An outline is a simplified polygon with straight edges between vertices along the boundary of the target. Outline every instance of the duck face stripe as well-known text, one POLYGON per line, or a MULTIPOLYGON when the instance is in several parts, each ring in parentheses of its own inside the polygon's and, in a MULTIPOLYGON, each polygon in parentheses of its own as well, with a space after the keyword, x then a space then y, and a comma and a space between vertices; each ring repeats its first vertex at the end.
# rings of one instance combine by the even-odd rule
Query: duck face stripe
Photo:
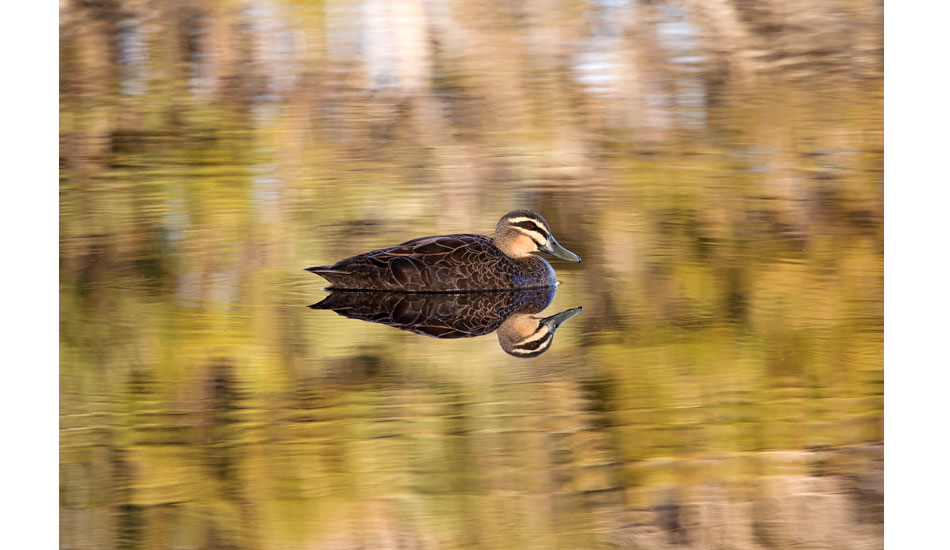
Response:
POLYGON ((539 232, 546 235, 550 233, 550 232, 544 223, 534 218, 521 216, 523 217, 508 218, 509 223, 522 228, 539 232))
POLYGON ((518 343, 515 348, 519 351, 528 352, 536 351, 546 344, 550 342, 553 334, 549 332, 545 332, 539 335, 534 335, 528 339, 518 343))
POLYGON ((541 234, 545 233, 544 229, 539 226, 539 225, 532 221, 523 221, 514 223, 512 225, 523 229, 541 234))
POLYGON ((546 229, 542 225, 535 221, 527 218, 518 218, 508 221, 512 226, 519 231, 527 235, 540 246, 543 246, 547 243, 549 234, 546 229))

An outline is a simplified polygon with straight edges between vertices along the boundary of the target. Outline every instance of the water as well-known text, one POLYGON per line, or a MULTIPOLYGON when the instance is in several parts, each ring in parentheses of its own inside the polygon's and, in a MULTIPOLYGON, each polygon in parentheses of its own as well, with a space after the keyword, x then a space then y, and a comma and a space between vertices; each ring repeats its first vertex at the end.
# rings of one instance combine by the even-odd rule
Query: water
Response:
MULTIPOLYGON (((882 108, 877 7, 859 3, 839 12, 812 9, 808 25, 783 12, 779 30, 763 30, 775 13, 750 13, 734 33, 711 7, 673 8, 637 2, 604 2, 553 9, 531 1, 518 11, 502 2, 483 11, 449 3, 330 2, 323 8, 302 3, 250 2, 243 11, 197 1, 185 11, 118 4, 64 7, 61 31, 60 334, 61 547, 66 548, 877 548, 883 546, 883 352, 882 108), (511 355, 487 321, 474 337, 438 338, 308 307, 327 298, 324 280, 302 269, 423 235, 469 232, 491 234, 500 215, 529 207, 545 216, 559 242, 585 259, 580 265, 551 259, 560 283, 553 297, 523 315, 541 318, 583 307, 560 325, 550 347, 532 359, 511 355)), ((488 305, 506 314, 512 301, 488 305)))

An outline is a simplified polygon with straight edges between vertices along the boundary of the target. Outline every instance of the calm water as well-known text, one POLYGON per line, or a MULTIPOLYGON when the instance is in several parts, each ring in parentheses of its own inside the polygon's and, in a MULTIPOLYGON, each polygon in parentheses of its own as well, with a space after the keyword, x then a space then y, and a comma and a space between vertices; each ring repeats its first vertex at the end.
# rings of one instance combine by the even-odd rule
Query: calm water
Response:
MULTIPOLYGON (((114 3, 61 4, 60 354, 61 546, 69 549, 134 548, 878 548, 883 546, 883 253, 881 41, 879 8, 870 1, 820 9, 803 0, 754 12, 633 2, 590 2, 562 6, 418 2, 201 2, 153 8, 122 0, 114 3), (501 215, 515 208, 533 208, 548 220, 559 242, 585 260, 579 265, 551 259, 561 284, 553 297, 497 300, 487 310, 539 319, 583 307, 561 323, 549 349, 532 359, 512 356, 487 319, 474 337, 442 339, 308 307, 327 298, 324 280, 302 269, 422 235, 467 232, 490 234, 501 215)), ((386 320, 405 324, 407 303, 383 305, 386 320)), ((441 305, 412 303, 412 311, 441 311, 441 305)))

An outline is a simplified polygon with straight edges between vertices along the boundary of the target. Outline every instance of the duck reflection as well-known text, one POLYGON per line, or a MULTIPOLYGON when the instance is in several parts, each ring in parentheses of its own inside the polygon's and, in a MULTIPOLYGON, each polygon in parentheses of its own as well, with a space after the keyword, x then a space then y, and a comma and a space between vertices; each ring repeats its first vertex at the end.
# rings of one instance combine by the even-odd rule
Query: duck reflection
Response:
POLYGON ((463 293, 429 293, 370 292, 337 290, 332 292, 326 298, 310 307, 314 309, 331 310, 345 317, 384 324, 403 330, 437 338, 465 338, 481 336, 496 331, 500 345, 505 352, 519 358, 535 357, 550 349, 556 330, 566 321, 582 311, 581 306, 546 317, 534 317, 549 306, 556 292, 556 286, 542 289, 514 291, 463 293))

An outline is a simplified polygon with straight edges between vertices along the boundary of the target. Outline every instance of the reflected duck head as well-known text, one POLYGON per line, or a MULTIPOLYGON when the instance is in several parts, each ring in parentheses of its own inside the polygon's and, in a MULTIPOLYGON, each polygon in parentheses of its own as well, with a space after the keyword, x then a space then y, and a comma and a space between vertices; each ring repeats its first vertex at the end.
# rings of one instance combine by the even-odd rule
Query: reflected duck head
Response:
POLYGON ((581 258, 560 245, 554 237, 545 219, 539 214, 530 210, 522 210, 511 211, 501 218, 496 227, 494 238, 494 243, 497 248, 510 257, 515 258, 522 258, 537 252, 545 252, 563 260, 581 263, 581 258))
POLYGON ((515 357, 524 358, 536 357, 549 349, 553 341, 554 334, 563 323, 581 312, 583 307, 576 307, 548 317, 540 318, 525 314, 517 313, 508 318, 498 329, 497 333, 500 345, 505 352, 515 357))
POLYGON ((467 338, 481 336, 497 330, 500 347, 513 357, 526 358, 536 357, 551 347, 553 335, 561 324, 582 311, 581 306, 546 317, 533 317, 548 307, 554 296, 557 288, 550 287, 531 291, 511 292, 458 293, 434 293, 430 294, 381 292, 333 291, 320 302, 309 307, 318 310, 331 310, 344 317, 383 324, 402 330, 441 339, 467 338))

